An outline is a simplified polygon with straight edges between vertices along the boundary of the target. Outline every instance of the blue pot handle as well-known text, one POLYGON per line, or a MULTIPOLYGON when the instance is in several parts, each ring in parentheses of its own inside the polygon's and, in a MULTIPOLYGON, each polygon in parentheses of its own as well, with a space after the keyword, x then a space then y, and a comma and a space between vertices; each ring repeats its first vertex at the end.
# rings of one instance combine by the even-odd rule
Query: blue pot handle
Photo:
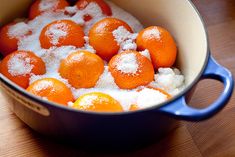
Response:
POLYGON ((208 64, 202 76, 202 79, 208 78, 212 79, 216 79, 224 84, 224 89, 220 96, 214 103, 203 109, 198 109, 188 106, 185 99, 185 96, 180 97, 176 100, 170 103, 159 108, 158 112, 159 111, 165 114, 167 114, 175 118, 191 121, 197 121, 204 120, 211 117, 223 108, 228 102, 231 96, 233 91, 234 83, 233 77, 230 71, 220 65, 214 60, 212 56, 210 56, 208 64))

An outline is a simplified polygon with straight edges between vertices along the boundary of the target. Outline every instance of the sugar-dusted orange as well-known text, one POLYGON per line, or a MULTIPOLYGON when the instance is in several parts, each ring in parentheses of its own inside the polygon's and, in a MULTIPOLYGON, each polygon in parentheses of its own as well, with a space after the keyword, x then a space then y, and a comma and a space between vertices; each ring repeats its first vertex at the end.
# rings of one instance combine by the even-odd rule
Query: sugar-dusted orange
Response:
POLYGON ((102 20, 93 25, 89 32, 90 45, 96 50, 98 55, 102 58, 106 60, 110 60, 114 55, 118 53, 120 47, 116 41, 113 35, 113 31, 117 29, 118 27, 122 26, 128 30, 128 31, 133 32, 131 28, 128 24, 121 20, 114 18, 106 18, 102 20))
POLYGON ((73 109, 74 108, 81 110, 99 112, 122 112, 123 110, 123 109, 119 102, 109 95, 99 92, 95 92, 91 93, 85 94, 81 96, 77 99, 73 105, 73 109))
MULTIPOLYGON (((10 28, 17 24, 16 22, 13 22, 4 26, 0 29, 0 53, 4 55, 2 56, 5 56, 12 52, 16 51, 18 46, 17 43, 18 45, 18 40, 19 40, 16 34, 11 35, 10 30, 10 28)), ((31 31, 24 31, 23 34, 22 33, 21 31, 21 35, 27 35, 31 34, 31 31)))
POLYGON ((176 44, 173 38, 169 32, 165 29, 161 27, 155 26, 151 26, 141 31, 138 36, 136 41, 138 48, 138 50, 143 50, 148 49, 150 53, 152 61, 154 65, 155 69, 157 69, 161 67, 171 67, 175 62, 177 54, 177 49, 176 44))
POLYGON ((143 86, 148 84, 154 80, 154 69, 152 64, 150 60, 146 57, 135 51, 133 51, 129 50, 118 54, 111 59, 109 63, 109 70, 114 78, 116 84, 122 89, 133 89, 139 86, 143 86))
POLYGON ((102 59, 97 55, 87 51, 82 50, 73 53, 68 56, 68 57, 61 61, 61 64, 59 70, 60 75, 64 78, 68 80, 71 85, 76 88, 89 88, 94 87, 99 79, 100 75, 103 73, 104 69, 104 63, 102 59))
MULTIPOLYGON (((103 14, 107 16, 111 16, 112 15, 112 11, 108 4, 103 0, 79 0, 76 4, 76 5, 78 8, 78 9, 82 10, 86 8, 90 3, 96 3, 101 9, 103 14)), ((85 15, 84 18, 85 21, 88 21, 92 19, 92 16, 90 15, 85 15)))
POLYGON ((45 79, 41 79, 34 82, 26 89, 28 92, 45 99, 59 104, 65 105, 67 106, 69 102, 73 102, 74 100, 73 94, 72 93, 70 89, 62 82, 56 79, 52 78, 43 78, 45 79))
POLYGON ((51 11, 55 11, 54 12, 65 8, 65 7, 69 6, 69 3, 65 0, 37 0, 31 5, 29 13, 29 19, 33 19, 38 16, 45 12, 51 11))
POLYGON ((0 65, 0 72, 9 79, 18 85, 23 88, 27 88, 29 84, 29 79, 31 74, 33 74, 40 75, 45 74, 46 70, 45 64, 42 59, 36 56, 33 52, 27 51, 16 51, 6 56, 2 61, 0 65))
POLYGON ((85 46, 84 45, 85 42, 84 37, 85 36, 83 30, 81 26, 70 20, 59 20, 51 23, 44 27, 40 35, 40 39, 41 47, 47 49, 51 48, 49 47, 57 46, 57 47, 61 46, 65 46, 69 45, 79 47, 85 46))

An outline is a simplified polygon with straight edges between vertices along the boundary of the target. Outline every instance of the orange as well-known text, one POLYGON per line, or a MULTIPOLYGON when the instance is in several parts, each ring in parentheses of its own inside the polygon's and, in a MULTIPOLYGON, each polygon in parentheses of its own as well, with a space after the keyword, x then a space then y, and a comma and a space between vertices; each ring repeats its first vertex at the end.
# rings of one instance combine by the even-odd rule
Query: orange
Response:
POLYGON ((141 51, 147 49, 149 50, 154 67, 157 69, 161 67, 171 67, 175 62, 177 54, 177 49, 176 44, 173 38, 169 32, 165 29, 157 26, 151 26, 141 31, 138 36, 136 41, 138 49, 139 50, 141 51))
POLYGON ((111 59, 109 63, 109 70, 114 78, 116 84, 122 89, 133 89, 139 86, 143 86, 148 84, 154 80, 154 69, 152 64, 150 60, 146 57, 135 51, 126 51, 118 54, 111 59))
POLYGON ((46 70, 45 64, 42 60, 42 59, 36 56, 33 52, 27 51, 16 51, 6 56, 2 61, 0 65, 0 72, 9 79, 18 85, 23 88, 27 88, 29 84, 29 79, 31 74, 40 75, 45 74, 46 70))
POLYGON ((115 54, 117 54, 120 48, 113 35, 113 31, 117 29, 118 27, 122 26, 128 30, 128 31, 133 32, 130 26, 126 23, 125 22, 115 18, 106 18, 98 22, 90 29, 89 33, 90 45, 97 51, 96 53, 102 58, 106 60, 110 60, 115 54))
POLYGON ((95 92, 91 93, 85 94, 79 97, 75 102, 73 106, 73 108, 75 108, 81 110, 89 111, 102 112, 122 112, 123 110, 123 109, 119 102, 110 96, 106 94, 98 92, 95 92))
POLYGON ((84 37, 85 36, 83 30, 79 25, 74 22, 70 20, 59 20, 51 23, 44 27, 40 35, 40 41, 42 48, 48 49, 53 46, 58 46, 56 47, 70 45, 78 47, 83 47, 85 42, 84 37))
POLYGON ((65 0, 37 0, 31 5, 29 13, 29 19, 33 19, 38 16, 45 12, 52 11, 56 12, 57 11, 65 8, 65 7, 69 6, 69 3, 65 0))
MULTIPOLYGON (((14 21, 13 23, 11 23, 2 27, 0 30, 0 51, 3 55, 4 56, 5 56, 12 52, 17 50, 18 46, 17 44, 18 42, 18 38, 16 37, 12 37, 9 35, 9 31, 10 27, 16 24, 14 21)), ((24 35, 28 35, 32 32, 27 32, 28 33, 24 35)))
POLYGON ((68 80, 71 85, 76 88, 90 88, 95 86, 101 74, 103 73, 104 69, 104 63, 102 59, 98 56, 97 55, 87 51, 81 51, 83 50, 72 53, 68 57, 61 61, 61 64, 59 70, 60 75, 64 78, 68 80))
POLYGON ((68 106, 68 102, 73 102, 74 100, 71 90, 62 82, 56 79, 52 78, 45 78, 36 81, 30 85, 27 89, 28 92, 40 97, 45 98, 50 101, 64 105, 68 106))
MULTIPOLYGON (((82 10, 86 8, 90 3, 96 3, 101 9, 103 14, 107 16, 111 16, 112 14, 111 8, 109 6, 105 1, 101 0, 79 0, 76 4, 76 5, 78 8, 78 9, 82 10)), ((84 18, 85 21, 88 21, 92 19, 91 15, 85 15, 84 18)))

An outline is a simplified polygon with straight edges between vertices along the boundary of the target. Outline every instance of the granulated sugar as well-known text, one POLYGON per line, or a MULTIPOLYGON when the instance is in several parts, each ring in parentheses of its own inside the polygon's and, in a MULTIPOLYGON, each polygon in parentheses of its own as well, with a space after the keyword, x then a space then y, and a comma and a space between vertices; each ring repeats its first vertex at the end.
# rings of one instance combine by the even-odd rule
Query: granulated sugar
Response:
POLYGON ((24 22, 20 22, 18 23, 13 25, 9 27, 8 36, 11 38, 22 38, 29 33, 30 33, 31 30, 29 26, 24 22))
POLYGON ((132 33, 128 31, 125 27, 121 26, 119 27, 115 30, 112 32, 116 42, 117 42, 120 47, 119 52, 121 52, 127 50, 135 50, 137 49, 137 45, 136 45, 135 41, 137 37, 137 33, 132 33))
POLYGON ((39 10, 42 12, 51 10, 51 8, 56 8, 57 4, 58 6, 59 1, 53 0, 41 0, 39 4, 39 10))
POLYGON ((162 93, 157 90, 146 88, 145 88, 139 92, 139 95, 141 96, 138 96, 136 105, 140 108, 145 108, 153 106, 154 104, 158 104, 162 103, 167 100, 167 96, 166 95, 162 93))
POLYGON ((60 39, 67 36, 68 26, 64 23, 57 23, 52 25, 46 30, 45 34, 48 38, 49 36, 50 42, 51 44, 56 45, 58 44, 60 39))
POLYGON ((158 72, 155 76, 155 81, 151 83, 151 86, 163 89, 164 90, 170 94, 172 95, 176 95, 181 91, 184 89, 184 76, 179 73, 181 72, 177 69, 165 68, 159 68, 158 72))
POLYGON ((149 51, 146 49, 143 51, 138 52, 142 55, 146 57, 151 61, 151 57, 149 51))
POLYGON ((30 74, 32 69, 33 69, 34 65, 31 64, 31 59, 29 58, 25 58, 25 55, 19 54, 17 54, 13 56, 9 59, 8 64, 8 72, 13 76, 23 76, 27 74, 30 74))
POLYGON ((139 65, 135 54, 133 53, 129 53, 127 54, 122 54, 119 59, 117 63, 116 62, 116 66, 117 70, 121 71, 122 73, 129 74, 136 74, 139 68, 139 65))

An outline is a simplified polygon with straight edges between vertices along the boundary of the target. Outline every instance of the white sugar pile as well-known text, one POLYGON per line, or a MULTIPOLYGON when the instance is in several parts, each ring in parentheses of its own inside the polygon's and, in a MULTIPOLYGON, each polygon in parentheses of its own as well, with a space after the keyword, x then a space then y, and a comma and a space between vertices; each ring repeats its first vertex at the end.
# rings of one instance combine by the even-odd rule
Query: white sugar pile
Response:
MULTIPOLYGON (((79 50, 86 50, 96 54, 96 52, 93 47, 89 45, 88 31, 98 21, 108 16, 103 15, 100 7, 95 3, 90 3, 84 10, 78 10, 77 6, 70 7, 66 7, 65 10, 61 10, 58 12, 53 12, 51 8, 56 5, 54 0, 45 0, 40 5, 40 10, 45 12, 41 15, 28 22, 21 22, 11 26, 9 33, 10 36, 19 38, 18 46, 18 50, 25 50, 32 51, 44 61, 46 66, 46 74, 42 75, 32 75, 30 79, 30 84, 39 79, 46 78, 55 78, 65 83, 71 90, 75 98, 87 93, 94 92, 102 92, 108 94, 121 103, 125 111, 129 110, 130 105, 134 104, 139 106, 139 108, 145 108, 167 100, 166 95, 158 91, 141 87, 131 90, 125 90, 119 89, 114 80, 106 65, 104 72, 100 77, 95 87, 88 89, 74 89, 68 82, 68 80, 62 78, 58 72, 61 60, 65 58, 70 54, 79 50), (71 20, 83 27, 86 36, 84 38, 86 42, 83 48, 77 48, 73 46, 52 47, 49 49, 43 49, 40 44, 39 37, 42 30, 48 24, 57 20, 71 20), (93 18, 88 21, 83 20, 85 15, 89 15, 93 18)), ((120 46, 120 51, 131 50, 136 50, 137 48, 135 41, 137 36, 136 32, 138 32, 144 28, 137 19, 111 2, 107 1, 111 8, 112 12, 112 17, 120 19, 128 23, 135 33, 128 32, 124 27, 120 27, 113 32, 113 35, 115 39, 120 46)), ((183 88, 183 84, 184 77, 176 70, 166 68, 164 69, 159 69, 159 73, 156 74, 155 79, 151 84, 152 86, 161 88, 173 95, 177 94, 183 88)), ((26 59, 22 60, 20 56, 16 56, 9 61, 9 71, 13 76, 29 74, 33 67, 30 63, 30 60, 26 59)), ((117 66, 117 69, 125 73, 136 73, 138 70, 138 63, 135 56, 131 55, 123 55, 117 66)), ((46 34, 52 39, 51 44, 56 45, 61 38, 66 35, 66 29, 62 26, 56 26, 49 29, 46 34)), ((139 53, 151 59, 148 49, 139 53)), ((160 32, 159 34, 155 32, 154 36, 160 36, 160 32)), ((72 102, 68 104, 71 106, 72 102)))
POLYGON ((179 70, 175 68, 176 69, 166 68, 159 68, 158 72, 155 76, 155 81, 151 83, 151 86, 163 89, 164 90, 170 94, 172 95, 176 95, 180 92, 185 88, 184 85, 184 77, 180 72, 179 70))

